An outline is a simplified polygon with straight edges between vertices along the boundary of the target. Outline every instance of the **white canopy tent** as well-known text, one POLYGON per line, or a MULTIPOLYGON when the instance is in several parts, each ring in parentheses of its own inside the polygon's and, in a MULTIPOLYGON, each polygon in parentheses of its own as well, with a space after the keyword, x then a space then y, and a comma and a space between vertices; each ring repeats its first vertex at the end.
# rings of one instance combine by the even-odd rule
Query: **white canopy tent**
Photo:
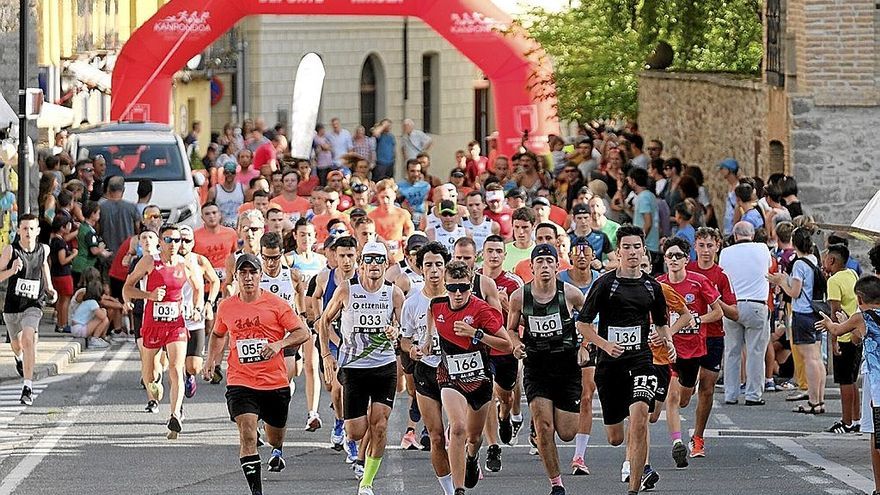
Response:
POLYGON ((878 190, 872 198, 861 211, 851 225, 847 225, 824 223, 818 223, 819 228, 829 231, 844 233, 853 238, 875 243, 880 241, 880 190, 878 190))

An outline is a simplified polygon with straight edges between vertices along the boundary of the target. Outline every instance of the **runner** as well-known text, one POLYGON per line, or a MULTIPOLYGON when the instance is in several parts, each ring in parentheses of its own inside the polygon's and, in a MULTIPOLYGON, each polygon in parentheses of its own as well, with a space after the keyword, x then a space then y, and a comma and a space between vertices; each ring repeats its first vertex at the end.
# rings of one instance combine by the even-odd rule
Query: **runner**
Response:
POLYGON ((228 373, 226 399, 230 418, 238 426, 240 447, 240 464, 252 495, 262 495, 261 459, 257 450, 257 436, 258 420, 265 423, 266 438, 273 448, 268 465, 270 472, 278 472, 284 469, 283 448, 290 397, 287 375, 281 349, 303 345, 308 339, 308 331, 286 301, 261 289, 259 283, 262 266, 259 258, 251 254, 242 254, 235 263, 236 277, 239 281, 239 293, 223 300, 218 307, 216 325, 210 340, 210 347, 204 374, 206 380, 211 378, 213 368, 222 358, 227 335, 230 340, 230 349, 227 361, 228 373))
POLYGON ((28 406, 33 404, 32 390, 36 351, 36 342, 42 311, 43 300, 50 303, 55 301, 57 294, 52 284, 48 260, 49 252, 48 246, 37 242, 40 229, 38 216, 31 214, 23 214, 18 220, 16 239, 9 245, 5 246, 0 254, 0 267, 5 267, 0 273, 0 282, 8 280, 3 314, 18 374, 24 379, 19 403, 28 406))
POLYGON ((235 228, 237 220, 239 208, 245 203, 245 192, 243 184, 236 179, 237 163, 229 161, 225 163, 223 169, 223 182, 216 185, 208 191, 207 202, 217 205, 222 219, 222 224, 227 227, 235 228))
POLYGON ((525 206, 514 211, 512 216, 513 232, 513 241, 506 245, 506 249, 507 255, 503 267, 505 270, 512 271, 520 261, 528 259, 532 250, 535 245, 533 239, 535 223, 536 218, 533 210, 525 206))
POLYGON ((440 204, 439 212, 441 221, 439 227, 429 226, 426 233, 428 238, 433 241, 437 241, 450 250, 457 240, 463 237, 473 237, 470 230, 460 225, 461 220, 458 214, 458 206, 450 200, 443 200, 440 204))
POLYGON ((231 295, 236 293, 235 272, 234 268, 236 260, 243 254, 259 255, 260 241, 265 231, 265 225, 262 213, 258 210, 250 210, 240 213, 237 221, 239 238, 238 243, 239 249, 227 256, 224 269, 226 277, 223 283, 224 294, 231 295))
POLYGON ((410 213, 404 209, 394 204, 397 194, 397 186, 392 179, 383 179, 376 184, 376 190, 377 208, 368 213, 368 217, 374 220, 378 236, 385 240, 389 247, 390 260, 396 263, 403 259, 403 244, 407 237, 415 230, 413 224, 410 213))
POLYGON ((674 360, 675 350, 668 332, 665 299, 660 284, 640 271, 640 263, 644 248, 644 232, 639 228, 627 224, 618 230, 617 236, 619 267, 601 278, 594 284, 578 317, 578 328, 588 340, 601 350, 597 357, 596 381, 609 443, 616 446, 624 442, 624 419, 630 418, 628 437, 633 449, 632 468, 629 484, 629 494, 636 494, 639 490, 647 452, 648 410, 657 386, 657 377, 653 369, 648 337, 652 321, 674 360), (593 323, 598 314, 599 318, 598 329, 593 323))
MULTIPOLYGON (((724 354, 724 333, 722 321, 705 323, 707 353, 701 360, 698 378, 698 400, 696 408, 694 430, 689 443, 690 458, 705 457, 705 447, 703 435, 713 406, 713 397, 724 354)), ((697 260, 688 264, 687 271, 703 274, 714 284, 721 297, 719 301, 724 317, 734 321, 740 319, 735 296, 726 273, 716 262, 718 252, 721 246, 721 236, 717 229, 702 227, 697 230, 695 248, 697 260)))
MULTIPOLYGON (((204 280, 206 292, 204 318, 194 319, 190 316, 184 319, 189 335, 186 352, 184 376, 184 394, 185 398, 191 398, 196 394, 197 384, 196 376, 201 375, 206 343, 206 320, 213 320, 213 309, 216 304, 220 288, 220 280, 207 258, 191 251, 194 244, 194 234, 192 228, 184 225, 179 228, 181 239, 181 244, 179 253, 185 260, 194 277, 204 280)), ((191 315, 195 312, 189 303, 193 298, 191 285, 187 280, 182 289, 182 293, 184 308, 184 315, 191 315)))
MULTIPOLYGON (((325 266, 327 261, 325 257, 312 251, 316 241, 316 228, 304 218, 300 218, 296 223, 294 229, 296 240, 296 249, 287 255, 289 265, 298 271, 299 278, 295 282, 303 287, 307 286, 309 281, 325 266)), ((312 432, 322 427, 322 422, 318 411, 321 387, 321 378, 319 372, 319 356, 315 345, 317 336, 313 331, 310 335, 310 345, 303 346, 303 364, 306 377, 306 395, 308 410, 305 430, 312 432)), ((285 353, 285 360, 288 366, 288 372, 292 373, 296 353, 289 349, 285 353)), ((297 299, 293 303, 295 308, 299 308, 300 314, 306 304, 302 297, 304 290, 296 290, 297 299)))
MULTIPOLYGON (((693 324, 675 333, 673 337, 677 357, 672 367, 673 372, 665 404, 667 416, 667 425, 672 443, 672 455, 678 469, 688 467, 687 450, 682 441, 680 408, 686 407, 689 403, 697 383, 700 362, 707 355, 706 336, 706 327, 701 324, 721 321, 722 311, 719 301, 720 295, 712 282, 704 276, 686 269, 691 250, 690 244, 684 238, 674 237, 666 239, 663 248, 668 273, 658 277, 658 282, 665 283, 686 299, 687 307, 693 318, 693 324)), ((682 315, 673 311, 670 315, 670 320, 673 324, 682 315)))
MULTIPOLYGON (((427 233, 427 229, 432 227, 436 229, 441 225, 440 205, 442 201, 446 200, 451 201, 455 204, 458 205, 458 190, 454 184, 449 183, 445 183, 433 189, 433 205, 426 215, 422 215, 419 225, 419 230, 427 233)), ((458 206, 458 212, 461 219, 468 215, 466 208, 462 206, 458 206)))
MULTIPOLYGON (((579 360, 581 367, 581 378, 582 388, 579 412, 578 428, 575 438, 575 450, 571 463, 572 475, 589 475, 590 471, 585 462, 586 449, 589 443, 593 420, 592 415, 593 411, 592 404, 596 388, 595 379, 595 372, 597 352, 597 347, 582 339, 579 360)), ((572 242, 570 257, 573 265, 570 269, 562 271, 558 274, 558 279, 577 287, 585 297, 599 277, 599 273, 591 268, 594 257, 592 246, 587 237, 576 237, 572 242)), ((578 310, 574 309, 573 316, 577 318, 578 310)))
POLYGON ((477 254, 474 240, 468 237, 463 237, 457 241, 453 247, 453 259, 456 261, 461 261, 465 263, 474 275, 472 291, 476 297, 483 300, 496 309, 502 311, 502 306, 497 287, 491 278, 477 273, 475 267, 477 254))
POLYGON ((374 242, 364 246, 360 258, 360 279, 343 283, 337 290, 321 317, 321 328, 325 334, 321 340, 326 382, 330 382, 338 370, 339 381, 343 386, 343 410, 346 431, 351 439, 360 440, 369 435, 363 476, 359 485, 359 495, 373 495, 372 485, 379 468, 386 445, 387 422, 393 405, 397 382, 394 346, 399 331, 397 324, 405 297, 400 289, 385 281, 384 276, 389 260, 388 251, 384 245, 374 242), (331 352, 327 330, 341 312, 342 318, 340 329, 342 334, 338 363, 331 352))
POLYGON ((505 194, 503 186, 497 183, 486 185, 486 207, 485 214, 488 219, 499 225, 499 234, 506 240, 511 240, 513 237, 513 227, 512 220, 513 210, 505 204, 505 194))
POLYGON ((492 373, 488 362, 488 349, 493 348, 506 353, 513 352, 510 338, 504 327, 500 312, 479 298, 472 296, 474 273, 463 261, 452 261, 447 267, 444 280, 448 296, 432 299, 427 317, 429 337, 423 344, 422 354, 430 354, 434 345, 433 334, 438 334, 442 360, 437 369, 437 382, 441 389, 441 402, 450 424, 450 437, 448 452, 455 491, 453 495, 463 495, 466 488, 474 488, 480 479, 479 449, 492 395, 492 373))
POLYGON ((444 284, 445 268, 450 259, 450 255, 444 246, 436 242, 430 242, 421 247, 417 253, 416 263, 425 275, 425 286, 405 300, 402 311, 401 348, 415 364, 413 373, 419 410, 430 440, 431 462, 439 483, 445 495, 454 495, 455 492, 446 445, 444 430, 440 388, 437 382, 437 367, 440 363, 439 342, 431 341, 431 349, 425 354, 422 347, 430 340, 427 333, 427 314, 432 300, 446 295, 444 284))
MULTIPOLYGON (((505 354, 490 348, 490 364, 492 368, 494 384, 493 394, 498 403, 497 414, 488 414, 485 432, 488 443, 486 465, 487 470, 496 472, 501 470, 501 450, 498 440, 511 446, 523 422, 521 411, 521 387, 519 377, 520 362, 511 354, 505 354)), ((505 254, 504 240, 500 235, 492 234, 485 241, 482 255, 484 262, 480 273, 494 281, 498 289, 502 308, 502 315, 507 328, 510 295, 524 284, 517 275, 502 270, 505 254)))
POLYGON ((462 226, 470 231, 476 244, 477 251, 482 254, 485 240, 491 235, 499 235, 501 230, 499 224, 495 221, 489 219, 486 215, 485 211, 487 206, 484 200, 482 192, 478 191, 471 191, 466 198, 466 205, 468 216, 462 220, 462 226))
POLYGON ((401 289, 408 298, 420 291, 424 285, 424 278, 416 263, 416 257, 418 252, 421 247, 429 242, 428 238, 421 232, 415 231, 407 240, 405 248, 406 255, 405 258, 395 265, 391 266, 386 273, 386 279, 391 281, 401 289))
MULTIPOLYGON (((153 357, 164 348, 168 354, 170 364, 171 408, 167 437, 172 440, 177 438, 181 430, 181 409, 183 394, 183 371, 189 333, 186 329, 183 312, 182 289, 187 280, 193 288, 191 313, 192 321, 200 320, 204 311, 202 277, 196 275, 178 254, 181 243, 181 236, 177 227, 166 225, 159 231, 160 251, 156 258, 142 257, 126 280, 123 291, 128 300, 145 299, 144 319, 141 331, 145 353, 143 364, 145 377, 153 377, 153 357), (146 287, 142 290, 136 286, 145 277, 146 287)), ((154 396, 158 396, 155 383, 147 383, 148 388, 152 387, 154 396)))
POLYGON ((272 198, 272 201, 279 205, 286 216, 291 222, 295 222, 305 215, 310 208, 310 204, 309 200, 298 195, 298 187, 300 180, 299 172, 295 169, 291 168, 285 168, 282 172, 282 193, 272 198))
POLYGON ((221 215, 219 207, 215 203, 207 202, 201 208, 201 217, 204 225, 194 231, 194 245, 192 250, 208 259, 221 281, 226 280, 225 265, 227 258, 237 249, 239 237, 235 229, 220 224, 221 215))

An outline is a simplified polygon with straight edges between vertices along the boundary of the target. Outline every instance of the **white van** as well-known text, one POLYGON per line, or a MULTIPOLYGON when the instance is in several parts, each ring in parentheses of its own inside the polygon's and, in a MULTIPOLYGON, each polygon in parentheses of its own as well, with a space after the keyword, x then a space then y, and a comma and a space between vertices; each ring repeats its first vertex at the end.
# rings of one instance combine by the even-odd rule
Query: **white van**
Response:
POLYGON ((160 124, 119 122, 98 125, 71 131, 69 135, 70 154, 77 160, 92 158, 99 154, 105 157, 107 166, 105 177, 120 175, 124 177, 126 182, 124 198, 136 203, 138 181, 145 178, 153 180, 153 191, 151 203, 160 207, 164 223, 183 224, 196 227, 201 223, 199 198, 197 188, 204 179, 202 175, 193 176, 189 160, 182 140, 169 126, 160 124))

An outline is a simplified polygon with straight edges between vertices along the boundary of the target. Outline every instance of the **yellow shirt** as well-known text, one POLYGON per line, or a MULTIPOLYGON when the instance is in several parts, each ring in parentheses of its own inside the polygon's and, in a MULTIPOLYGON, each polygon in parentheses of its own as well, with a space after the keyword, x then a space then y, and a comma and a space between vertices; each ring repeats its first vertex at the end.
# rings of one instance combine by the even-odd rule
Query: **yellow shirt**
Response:
MULTIPOLYGON (((827 282, 827 299, 830 301, 836 301, 840 303, 841 309, 849 315, 855 314, 858 310, 858 302, 854 291, 854 287, 859 278, 856 272, 851 269, 845 269, 836 273, 830 277, 827 282)), ((838 342, 851 342, 851 334, 848 333, 837 338, 838 342)))

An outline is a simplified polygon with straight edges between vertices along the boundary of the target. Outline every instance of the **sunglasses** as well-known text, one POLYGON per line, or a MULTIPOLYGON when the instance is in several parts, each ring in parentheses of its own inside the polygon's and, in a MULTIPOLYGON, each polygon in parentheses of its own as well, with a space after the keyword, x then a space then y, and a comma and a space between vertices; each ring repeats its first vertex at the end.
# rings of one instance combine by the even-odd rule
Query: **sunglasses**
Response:
POLYGON ((678 252, 676 253, 668 253, 664 256, 668 259, 673 260, 679 260, 687 258, 689 255, 685 253, 678 252))
POLYGON ((179 237, 169 237, 165 236, 167 237, 163 237, 163 241, 167 244, 174 243, 181 243, 182 239, 179 237))
POLYGON ((331 229, 328 233, 332 236, 342 235, 347 233, 347 230, 343 229, 331 229))
POLYGON ((181 242, 185 244, 190 244, 194 242, 194 239, 192 238, 181 238, 181 242))
POLYGON ((264 230, 264 228, 260 227, 249 227, 244 230, 249 231, 252 233, 256 233, 264 230))
POLYGON ((153 220, 161 218, 161 214, 147 214, 149 215, 144 215, 144 218, 148 220, 153 220))
POLYGON ((92 173, 94 170, 91 168, 85 168, 81 170, 83 171, 82 172, 88 173, 92 173))
POLYGON ((445 284, 445 287, 448 293, 463 293, 467 292, 471 290, 471 284, 467 283, 454 283, 452 284, 445 284))
POLYGON ((575 253, 581 255, 587 252, 588 251, 592 252, 593 250, 591 246, 589 245, 576 245, 572 246, 570 251, 571 253, 575 253))
POLYGON ((280 260, 283 256, 283 254, 279 254, 274 256, 261 255, 262 259, 266 261, 276 261, 280 260))
POLYGON ((362 256, 363 263, 368 264, 373 264, 380 265, 385 263, 387 259, 385 255, 368 254, 362 256))
POLYGON ((440 213, 442 217, 451 217, 455 216, 455 214, 454 212, 444 211, 440 213))

